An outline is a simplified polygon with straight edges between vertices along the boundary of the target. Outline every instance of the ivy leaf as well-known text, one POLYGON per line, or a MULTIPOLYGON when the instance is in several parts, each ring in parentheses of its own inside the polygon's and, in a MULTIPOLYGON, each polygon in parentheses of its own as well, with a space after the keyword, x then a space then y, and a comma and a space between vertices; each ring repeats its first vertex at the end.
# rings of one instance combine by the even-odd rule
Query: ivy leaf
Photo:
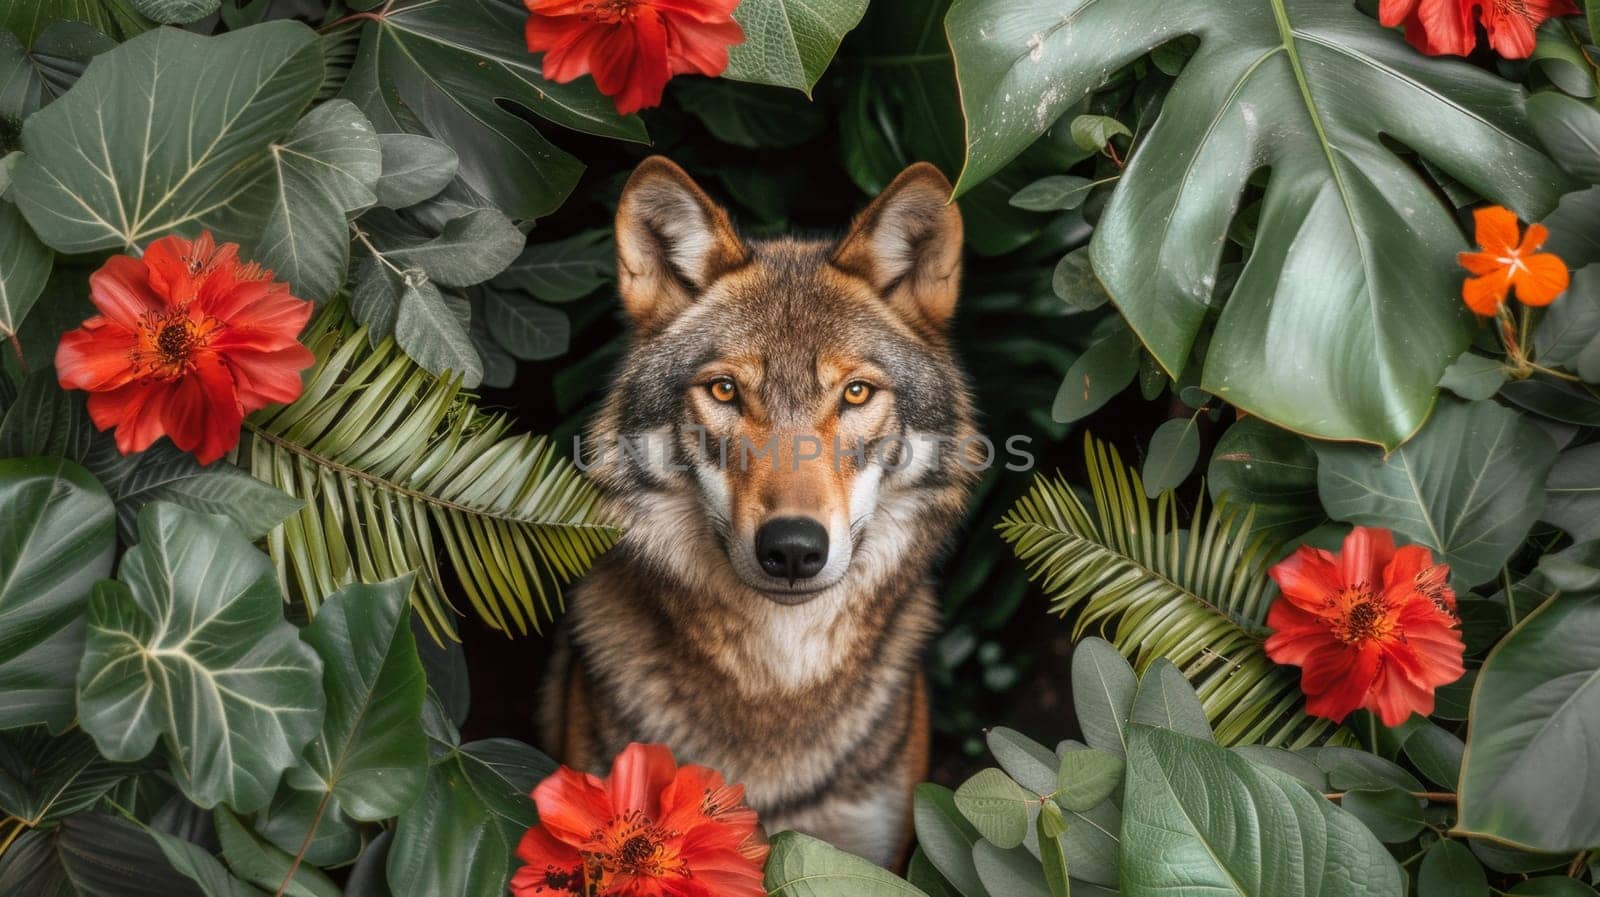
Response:
POLYGON ((428 760, 421 718, 425 681, 408 613, 411 575, 373 585, 351 584, 328 598, 301 635, 323 659, 323 682, 327 704, 321 732, 312 742, 303 765, 290 770, 286 781, 295 788, 331 795, 331 806, 358 820, 376 821, 398 816, 415 800, 423 785, 428 760))
POLYGON ((734 18, 744 29, 745 41, 729 48, 729 64, 722 78, 793 88, 808 96, 831 60, 844 36, 859 23, 868 6, 868 0, 744 0, 734 10, 734 18))
POLYGON ((75 463, 58 458, 0 459, 0 634, 0 694, 0 730, 41 723, 58 732, 70 725, 76 712, 72 683, 85 641, 84 614, 93 582, 109 574, 116 546, 113 510, 105 490, 89 473, 75 463))
POLYGON ((340 94, 356 102, 380 132, 425 133, 454 148, 459 155, 459 181, 472 193, 514 218, 533 219, 554 211, 574 187, 583 168, 578 159, 554 146, 527 120, 503 107, 502 102, 525 108, 538 117, 584 133, 639 142, 648 139, 639 118, 618 116, 611 100, 599 93, 589 78, 561 85, 542 78, 540 57, 528 54, 523 38, 524 8, 495 0, 401 0, 365 22, 354 67, 340 94))
POLYGON ((282 279, 288 282, 297 296, 315 301, 327 300, 344 282, 350 254, 346 215, 376 203, 374 191, 381 169, 381 154, 377 136, 361 112, 348 100, 333 100, 316 107, 297 123, 284 141, 270 145, 272 173, 259 192, 267 202, 265 208, 248 207, 238 212, 251 229, 259 227, 258 236, 249 241, 253 247, 252 259, 273 270, 282 279))
POLYGON ((320 725, 323 712, 319 660, 283 615, 283 600, 273 564, 226 520, 157 501, 139 513, 139 542, 123 556, 117 580, 97 583, 89 605, 89 635, 78 678, 79 720, 107 758, 129 762, 143 757, 162 739, 178 784, 194 802, 208 808, 224 802, 243 813, 259 809, 271 798, 282 772, 293 765, 320 725))
POLYGON ((528 796, 536 784, 555 769, 555 763, 536 750, 510 739, 489 739, 453 748, 431 764, 421 797, 399 817, 387 870, 393 897, 435 897, 444 893, 461 897, 502 897, 515 864, 514 851, 524 832, 536 822, 535 806, 528 796))
POLYGON ((1114 72, 1153 49, 1189 34, 1199 45, 1165 97, 1159 118, 1141 134, 1093 235, 1094 267, 1119 310, 1169 375, 1181 376, 1207 319, 1216 319, 1199 386, 1256 415, 1307 436, 1369 442, 1393 449, 1418 429, 1429 412, 1441 373, 1469 342, 1472 319, 1460 302, 1456 252, 1466 248, 1453 211, 1396 145, 1404 147, 1490 200, 1540 221, 1572 183, 1533 139, 1523 88, 1466 63, 1425 57, 1352 5, 1314 0, 1225 0, 1176 6, 1163 0, 956 0, 946 20, 965 112, 967 161, 955 188, 963 194, 1003 167, 1114 72), (1260 172, 1268 172, 1257 237, 1231 295, 1218 291, 1218 263, 1243 190, 1260 172))
POLYGON ((457 153, 447 145, 431 138, 419 135, 396 133, 379 135, 382 161, 381 173, 375 187, 377 203, 384 208, 399 209, 427 200, 440 192, 455 177, 459 164, 457 153))
POLYGON ((1491 580, 1519 545, 1544 506, 1543 485, 1555 457, 1555 446, 1543 432, 1516 412, 1489 401, 1467 403, 1443 397, 1427 426, 1405 445, 1387 454, 1375 448, 1345 444, 1318 443, 1318 486, 1324 507, 1335 520, 1391 529, 1440 553, 1459 581, 1469 586, 1491 580))
POLYGON ((27 118, 21 139, 26 154, 18 165, 11 194, 43 242, 64 253, 129 248, 230 206, 270 174, 269 145, 292 128, 322 82, 322 64, 315 33, 297 22, 277 21, 210 38, 174 29, 153 30, 95 58, 82 78, 62 98, 27 118))
POLYGON ((1121 892, 1129 897, 1181 892, 1200 892, 1251 897, 1359 897, 1404 894, 1401 872, 1393 858, 1360 822, 1285 773, 1255 765, 1220 746, 1168 730, 1136 725, 1130 730, 1127 781, 1124 802, 1121 892))

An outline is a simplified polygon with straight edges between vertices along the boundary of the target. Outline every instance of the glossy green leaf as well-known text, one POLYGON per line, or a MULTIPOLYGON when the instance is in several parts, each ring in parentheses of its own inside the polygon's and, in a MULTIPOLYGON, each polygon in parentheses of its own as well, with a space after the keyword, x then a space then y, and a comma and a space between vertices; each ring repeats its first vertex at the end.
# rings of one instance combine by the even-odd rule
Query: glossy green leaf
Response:
POLYGON ((22 133, 25 156, 17 168, 12 195, 41 239, 59 251, 74 252, 138 246, 162 234, 215 214, 248 195, 272 171, 268 147, 291 128, 322 82, 322 65, 314 32, 297 22, 277 21, 211 38, 172 29, 153 30, 99 56, 68 94, 29 118, 22 133), (61 153, 62 146, 80 147, 81 152, 61 153))
POLYGON ((1205 390, 1272 422, 1307 435, 1398 446, 1423 423, 1441 373, 1468 343, 1470 317, 1461 305, 1455 254, 1466 247, 1453 213, 1395 146, 1404 146, 1484 196, 1534 221, 1544 217, 1568 186, 1566 176, 1534 145, 1521 87, 1463 63, 1425 57, 1351 4, 1304 0, 1234 0, 1176 5, 1158 0, 1106 3, 1087 0, 958 0, 945 21, 961 83, 968 155, 956 191, 962 194, 1001 168, 1119 68, 1172 39, 1193 34, 1200 44, 1167 94, 1160 117, 1140 137, 1093 235, 1095 269, 1122 313, 1169 374, 1183 372, 1203 323, 1221 305, 1200 383, 1205 390), (1231 295, 1217 294, 1218 260, 1241 194, 1252 175, 1268 170, 1259 235, 1231 295))
MULTIPOLYGON (((25 47, 17 37, 0 26, 0 121, 18 129, 25 118, 66 92, 81 76, 91 57, 117 46, 117 42, 82 22, 57 20, 49 22, 30 46, 25 47)), ((0 183, 0 194, 5 191, 0 183)))
POLYGON ((1529 879, 1518 883, 1505 892, 1512 897, 1595 897, 1596 893, 1595 889, 1580 881, 1564 875, 1551 875, 1529 879))
POLYGON ((1055 421, 1065 423, 1081 419, 1097 410, 1131 383, 1137 372, 1139 356, 1137 339, 1125 328, 1120 328, 1095 343, 1076 360, 1065 376, 1052 406, 1051 415, 1055 421))
POLYGON ((1406 739, 1403 748, 1408 759, 1427 778, 1451 793, 1457 789, 1464 752, 1464 743, 1457 736, 1428 720, 1423 720, 1406 739))
POLYGON ((54 24, 61 21, 85 24, 97 31, 117 40, 126 40, 152 27, 152 23, 139 14, 126 0, 15 0, 0 7, 0 29, 12 32, 24 45, 36 46, 44 33, 54 24))
POLYGON ((867 0, 743 0, 734 11, 734 18, 744 29, 744 42, 729 48, 729 63, 723 78, 798 89, 808 95, 832 58, 845 34, 855 27, 867 9, 867 0))
POLYGON ((1100 638, 1087 638, 1080 641, 1073 650, 1070 680, 1077 719, 1086 741, 1092 747, 1115 754, 1125 753, 1126 730, 1135 700, 1138 684, 1131 666, 1111 644, 1100 638))
POLYGON ((754 149, 791 147, 817 137, 827 129, 828 123, 821 108, 806 99, 790 91, 758 84, 742 84, 721 80, 682 79, 673 83, 673 91, 685 109, 703 122, 714 137, 721 142, 754 149))
POLYGON ((53 261, 53 252, 37 238, 15 205, 0 199, 0 337, 12 337, 44 289, 53 261))
POLYGON ((436 195, 455 177, 459 164, 457 153, 444 143, 425 136, 401 133, 379 134, 382 166, 380 175, 374 187, 377 203, 385 208, 398 209, 419 203, 436 195))
POLYGON ((157 502, 146 507, 139 516, 139 542, 122 557, 117 580, 97 583, 90 601, 88 641, 78 676, 79 721, 108 758, 127 761, 145 757, 161 738, 174 776, 190 799, 207 808, 225 802, 243 813, 257 809, 269 801, 284 770, 293 765, 320 725, 323 711, 319 659, 284 618, 282 594, 270 559, 252 546, 226 519, 157 502))
POLYGON ((924 891, 869 862, 822 841, 794 831, 784 831, 774 835, 765 869, 765 887, 769 897, 922 897, 924 891))
POLYGON ((444 893, 457 897, 503 897, 512 871, 519 863, 513 853, 524 832, 536 822, 535 806, 528 796, 539 781, 555 769, 555 763, 536 750, 510 739, 492 739, 465 744, 431 763, 421 798, 399 818, 387 870, 393 897, 435 897, 444 893))
POLYGON ((1467 352, 1463 354, 1446 369, 1440 380, 1440 386, 1449 390, 1459 397, 1471 401, 1485 400, 1493 397, 1508 378, 1510 371, 1497 360, 1467 352))
POLYGON ((1317 493, 1317 458, 1311 443, 1302 437, 1253 416, 1233 423, 1217 442, 1206 471, 1206 483, 1213 499, 1254 507, 1253 530, 1267 532, 1278 538, 1292 538, 1327 520, 1317 493))
POLYGON ((1094 274, 1088 246, 1071 251, 1062 257, 1052 272, 1051 287, 1056 296, 1065 302, 1071 312, 1091 311, 1109 302, 1109 296, 1094 274))
POLYGON ((210 893, 201 891, 184 873, 174 868, 153 836, 131 821, 103 813, 81 813, 66 817, 56 829, 26 831, 0 857, 0 894, 33 897, 230 897, 246 897, 245 893, 210 893))
POLYGON ((1163 657, 1150 664, 1142 674, 1131 712, 1130 721, 1180 732, 1196 738, 1212 739, 1212 732, 1203 707, 1193 687, 1172 662, 1163 657))
POLYGON ((85 643, 85 615, 92 583, 109 574, 116 546, 114 518, 110 500, 102 486, 78 464, 57 458, 0 459, 0 695, 0 730, 41 723, 58 732, 70 725, 76 713, 73 682, 85 643))
POLYGON ((110 762, 101 757, 92 739, 79 729, 52 737, 41 726, 0 734, 0 813, 15 817, 33 828, 94 807, 105 794, 126 778, 141 771, 144 767, 110 762))
POLYGON ((1001 848, 1007 849, 1019 846, 1025 838, 1029 825, 1029 803, 1037 803, 1038 797, 1020 786, 1000 769, 990 768, 979 772, 968 779, 955 791, 954 800, 956 807, 981 836, 1001 848))
POLYGON ((155 22, 163 24, 185 24, 194 22, 215 13, 220 5, 220 0, 129 0, 130 4, 140 13, 155 22))
POLYGON ((196 511, 228 517, 252 540, 264 536, 304 504, 230 464, 199 465, 190 454, 179 451, 168 442, 163 441, 136 456, 124 472, 111 483, 120 528, 127 542, 133 541, 138 513, 145 505, 155 501, 165 501, 196 511))
MULTIPOLYGON (((1600 182, 1600 112, 1588 103, 1552 91, 1543 91, 1533 95, 1527 102, 1529 118, 1535 133, 1553 158, 1572 175, 1590 183, 1600 182)), ((1593 84, 1591 75, 1590 88, 1592 92, 1593 84)))
POLYGON ((1478 677, 1471 708, 1471 725, 1461 774, 1458 829, 1538 852, 1570 852, 1600 843, 1600 818, 1591 809, 1600 805, 1600 758, 1592 748, 1600 741, 1600 593, 1558 595, 1523 620, 1490 654, 1478 677))
POLYGON ((1009 201, 1012 206, 1032 211, 1053 211, 1074 209, 1082 205, 1092 190, 1098 183, 1082 177, 1071 175, 1052 175, 1037 180, 1013 194, 1009 201))
POLYGON ((1403 843, 1416 836, 1425 826, 1421 802, 1404 791, 1391 787, 1377 789, 1364 789, 1345 792, 1340 804, 1343 809, 1360 820, 1381 841, 1388 843, 1403 843))
POLYGON ((331 795, 330 805, 358 820, 377 821, 397 816, 416 800, 425 779, 427 755, 421 719, 425 680, 410 626, 409 603, 411 575, 374 585, 353 584, 327 598, 301 636, 322 657, 326 710, 321 730, 306 752, 306 764, 289 770, 286 780, 292 787, 331 795))
POLYGON ((214 814, 216 830, 228 868, 245 881, 274 894, 282 893, 286 897, 340 897, 340 890, 319 869, 303 863, 296 866, 292 855, 265 841, 247 827, 227 807, 218 807, 214 814))
POLYGON ((502 101, 523 108, 552 123, 586 133, 641 142, 647 138, 638 118, 617 116, 612 100, 600 94, 588 77, 561 85, 542 78, 539 57, 527 52, 523 27, 527 13, 522 7, 493 0, 402 0, 385 6, 364 24, 357 56, 341 94, 355 101, 380 133, 424 133, 455 149, 459 157, 458 180, 468 193, 516 218, 538 218, 555 210, 572 190, 583 167, 576 158, 553 145, 534 125, 500 105, 502 101))
POLYGON ((1088 151, 1103 151, 1114 136, 1126 136, 1131 138, 1132 134, 1125 124, 1109 116, 1093 114, 1082 114, 1074 117, 1069 126, 1069 131, 1074 142, 1082 149, 1088 151))
POLYGON ((1489 888, 1483 868, 1467 847, 1448 838, 1440 838, 1427 850, 1417 871, 1417 897, 1489 897, 1489 888))
POLYGON ((1577 542, 1583 542, 1600 537, 1600 444, 1590 444, 1558 453, 1545 483, 1546 502, 1539 518, 1563 529, 1577 542))
POLYGON ((1066 751, 1061 754, 1053 798, 1063 809, 1076 812, 1087 812, 1112 796, 1121 786, 1124 768, 1123 758, 1119 755, 1092 749, 1066 751))
POLYGON ((323 804, 321 792, 300 791, 282 784, 266 808, 255 813, 252 827, 260 836, 281 850, 292 854, 304 851, 304 862, 323 869, 331 869, 348 865, 362 853, 365 838, 360 823, 350 817, 330 799, 327 805, 323 804))
POLYGON ((1245 897, 1345 897, 1349 895, 1400 895, 1404 892, 1399 866, 1361 823, 1289 775, 1259 767, 1221 747, 1171 731, 1136 725, 1130 731, 1127 781, 1124 802, 1121 893, 1127 897, 1212 894, 1245 897))
POLYGON ((521 289, 546 302, 566 302, 587 296, 604 284, 614 279, 616 267, 614 244, 608 232, 595 230, 562 240, 532 243, 493 281, 496 287, 521 289))
POLYGON ((171 867, 195 884, 206 897, 266 897, 265 893, 234 877, 221 861, 199 844, 146 826, 146 834, 150 836, 171 867))
POLYGON ((1200 448, 1199 414, 1184 418, 1174 418, 1163 422, 1151 436, 1142 473, 1142 478, 1146 497, 1154 499, 1163 491, 1177 488, 1189 477, 1198 461, 1200 448))
POLYGON ((1467 403, 1441 397, 1438 408, 1423 431, 1401 448, 1387 454, 1375 448, 1318 442, 1318 483, 1323 505, 1334 519, 1362 525, 1386 527, 1439 553, 1460 581, 1472 585, 1492 579, 1519 545, 1543 507, 1543 484, 1556 454, 1554 446, 1544 433, 1513 411, 1490 401, 1467 403))

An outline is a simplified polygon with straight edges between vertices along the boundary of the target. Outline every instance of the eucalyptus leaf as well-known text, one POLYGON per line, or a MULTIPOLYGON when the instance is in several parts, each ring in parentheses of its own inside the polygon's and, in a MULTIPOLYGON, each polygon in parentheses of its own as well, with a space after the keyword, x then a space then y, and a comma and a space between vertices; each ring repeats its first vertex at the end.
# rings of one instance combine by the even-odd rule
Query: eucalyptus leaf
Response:
POLYGON ((1091 810, 1116 793, 1122 784, 1124 762, 1120 755, 1091 749, 1064 752, 1061 756, 1053 798, 1064 810, 1082 813, 1091 810))
POLYGON ((1203 707, 1193 687, 1173 663, 1163 657, 1155 660, 1142 674, 1130 715, 1131 722, 1154 726, 1179 732, 1197 738, 1211 740, 1212 732, 1203 707))
POLYGON ((954 792, 955 805, 966 819, 983 838, 1001 848, 1008 849, 1021 845, 1026 836, 1029 825, 1029 804, 1037 802, 1038 796, 1025 790, 1000 769, 990 768, 981 771, 969 778, 954 792))
POLYGON ((965 897, 990 897, 978 876, 972 860, 972 848, 981 836, 956 807, 953 792, 930 782, 916 786, 913 803, 913 819, 917 842, 929 861, 947 881, 965 897))
POLYGON ((281 589, 271 559, 251 545, 228 520, 157 501, 139 513, 139 543, 124 554, 116 581, 97 582, 88 608, 89 634, 78 677, 79 722, 109 759, 127 761, 143 758, 162 739, 174 777, 192 801, 209 808, 224 802, 243 813, 259 809, 271 798, 279 779, 318 730, 323 714, 319 659, 284 618, 281 589))
POLYGON ((400 209, 427 200, 440 192, 454 178, 459 166, 458 155, 449 145, 425 136, 401 133, 388 133, 378 135, 382 162, 380 174, 374 188, 377 203, 385 208, 400 209))
POLYGON ((460 378, 464 387, 478 386, 483 374, 482 363, 467 331, 470 309, 464 299, 443 294, 429 281, 408 275, 405 279, 394 321, 394 338, 406 354, 431 373, 442 376, 448 372, 460 378))
POLYGON ((0 459, 0 634, 0 695, 0 730, 41 723, 60 733, 77 715, 73 682, 85 645, 85 615, 93 582, 109 574, 117 543, 112 506, 104 488, 81 466, 59 458, 0 459))
POLYGON ((822 841, 794 831, 783 831, 774 835, 765 868, 765 888, 769 897, 902 897, 925 897, 924 891, 869 862, 822 841))
POLYGON ((1305 435, 1396 447, 1417 430, 1429 412, 1438 378, 1469 341, 1471 318, 1459 301, 1458 252, 1466 247, 1451 209, 1415 169, 1415 156, 1433 162, 1472 190, 1530 220, 1541 220, 1573 184, 1533 141, 1522 87, 1464 63, 1425 57, 1354 5, 1316 0, 1229 0, 1175 5, 1164 0, 956 0, 946 21, 965 113, 967 157, 955 191, 964 194, 1000 169, 1115 72, 1176 37, 1195 36, 1199 45, 1167 93, 1158 119, 1142 132, 1093 234, 1094 269, 1131 327, 1171 375, 1186 371, 1197 336, 1215 320, 1199 386, 1252 414, 1305 435), (1243 190, 1260 172, 1267 172, 1257 237, 1236 284, 1225 297, 1218 289, 1218 263, 1243 190))
POLYGON ((1009 897, 1052 897, 1039 861, 1020 846, 1005 850, 986 840, 979 840, 973 847, 974 867, 989 893, 1009 897))
POLYGON ((1126 730, 1135 701, 1138 684, 1131 666, 1111 644, 1099 638, 1087 638, 1077 644, 1073 652, 1070 677, 1075 711, 1086 741, 1092 747, 1115 754, 1125 753, 1126 730))
POLYGON ((1551 440, 1516 412, 1489 401, 1466 403, 1442 398, 1427 426, 1405 445, 1388 454, 1371 447, 1318 443, 1318 487, 1324 506, 1334 519, 1362 525, 1386 527, 1439 553, 1462 584, 1473 585, 1492 579, 1519 545, 1542 509, 1544 481, 1556 454, 1551 440))

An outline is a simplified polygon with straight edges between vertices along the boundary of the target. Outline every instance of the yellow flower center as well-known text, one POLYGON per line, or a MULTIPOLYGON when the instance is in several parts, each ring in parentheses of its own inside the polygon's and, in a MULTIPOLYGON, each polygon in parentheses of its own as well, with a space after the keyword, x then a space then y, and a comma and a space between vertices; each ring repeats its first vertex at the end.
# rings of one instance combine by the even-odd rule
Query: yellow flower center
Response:
POLYGON ((221 322, 211 317, 196 318, 190 314, 187 307, 165 313, 149 312, 140 320, 137 344, 131 353, 130 360, 140 377, 170 380, 183 375, 193 366, 196 354, 207 346, 222 327, 221 322))
POLYGON ((1340 595, 1339 602, 1343 609, 1341 616, 1333 623, 1333 631, 1336 638, 1347 644, 1356 644, 1373 640, 1386 640, 1393 635, 1395 626, 1386 606, 1379 597, 1363 589, 1351 589, 1340 595))

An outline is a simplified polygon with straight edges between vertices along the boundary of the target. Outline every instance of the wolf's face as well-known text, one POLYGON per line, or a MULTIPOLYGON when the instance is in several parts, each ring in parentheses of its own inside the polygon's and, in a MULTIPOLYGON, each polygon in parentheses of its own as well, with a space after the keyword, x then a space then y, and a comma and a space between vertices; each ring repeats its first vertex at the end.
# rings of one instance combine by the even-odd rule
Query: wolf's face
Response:
POLYGON ((840 583, 853 568, 892 568, 921 532, 913 520, 949 490, 960 491, 972 471, 958 462, 959 440, 970 433, 965 385, 944 338, 959 278, 961 223, 943 176, 926 164, 908 169, 857 219, 850 233, 837 243, 787 240, 747 243, 736 235, 726 215, 676 165, 656 157, 639 166, 625 190, 618 214, 619 283, 624 305, 635 325, 635 339, 605 415, 597 426, 598 450, 616 453, 601 462, 601 480, 624 498, 632 552, 691 577, 721 556, 741 584, 780 604, 804 604, 840 583))

